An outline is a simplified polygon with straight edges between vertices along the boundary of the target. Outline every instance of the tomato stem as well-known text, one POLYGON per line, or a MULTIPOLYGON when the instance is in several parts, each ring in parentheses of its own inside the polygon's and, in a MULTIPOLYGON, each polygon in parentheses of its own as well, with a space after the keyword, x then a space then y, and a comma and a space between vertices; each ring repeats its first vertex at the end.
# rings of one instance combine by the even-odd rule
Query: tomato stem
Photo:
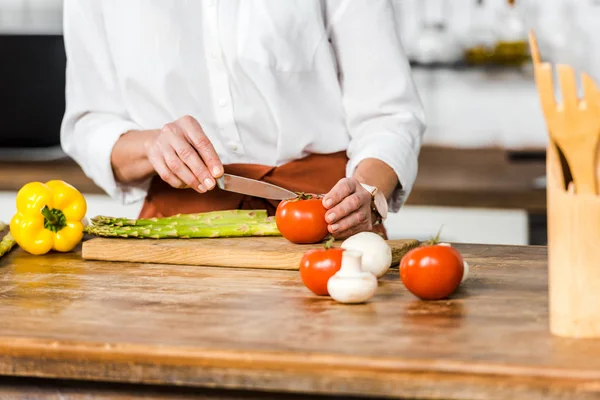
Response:
POLYGON ((442 224, 435 237, 426 242, 429 245, 434 245, 439 244, 439 241, 441 233, 443 226, 443 224, 442 224))
POLYGON ((329 235, 329 236, 325 242, 324 241, 324 245, 325 249, 330 249, 332 246, 335 240, 335 238, 331 235, 329 235))
POLYGON ((322 195, 312 194, 301 192, 294 192, 299 196, 289 201, 309 200, 312 199, 319 199, 325 197, 322 195))
POLYGON ((438 243, 439 243, 439 241, 441 233, 443 226, 443 224, 442 224, 439 229, 437 234, 435 238, 435 242, 438 243))

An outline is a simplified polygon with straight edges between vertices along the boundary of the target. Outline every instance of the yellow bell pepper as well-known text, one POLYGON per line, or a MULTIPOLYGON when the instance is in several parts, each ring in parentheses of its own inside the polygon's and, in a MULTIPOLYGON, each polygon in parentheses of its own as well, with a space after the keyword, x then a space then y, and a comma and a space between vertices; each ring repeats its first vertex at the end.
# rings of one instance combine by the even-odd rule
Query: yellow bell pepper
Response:
POLYGON ((82 221, 87 211, 87 204, 83 195, 76 189, 64 181, 52 180, 45 183, 33 182, 24 185, 19 191, 16 198, 16 206, 17 210, 10 223, 10 231, 18 245, 24 250, 31 254, 38 255, 54 250, 61 252, 68 252, 75 248, 82 240, 84 227, 82 221))

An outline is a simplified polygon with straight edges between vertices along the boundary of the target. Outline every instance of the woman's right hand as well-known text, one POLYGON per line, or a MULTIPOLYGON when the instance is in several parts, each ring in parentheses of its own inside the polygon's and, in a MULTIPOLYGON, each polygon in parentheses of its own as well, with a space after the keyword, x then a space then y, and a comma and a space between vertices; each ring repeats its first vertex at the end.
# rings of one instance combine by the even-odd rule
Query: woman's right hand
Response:
POLYGON ((159 133, 144 143, 148 159, 154 169, 163 180, 175 188, 191 188, 203 194, 217 185, 215 179, 220 177, 225 170, 211 142, 196 119, 190 116, 184 116, 176 121, 166 124, 159 133))

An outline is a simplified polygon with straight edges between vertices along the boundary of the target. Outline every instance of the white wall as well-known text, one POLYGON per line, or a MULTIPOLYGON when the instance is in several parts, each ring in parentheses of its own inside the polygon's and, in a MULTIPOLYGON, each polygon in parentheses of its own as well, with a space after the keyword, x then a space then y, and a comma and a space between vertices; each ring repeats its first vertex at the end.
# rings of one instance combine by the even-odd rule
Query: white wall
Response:
MULTIPOLYGON (((534 29, 539 41, 545 42, 545 36, 553 36, 568 31, 564 37, 571 40, 565 43, 572 46, 578 44, 572 41, 581 41, 581 36, 594 39, 589 45, 597 48, 600 29, 598 22, 600 15, 600 0, 520 0, 516 2, 518 12, 524 24, 525 30, 534 29), (573 26, 564 26, 569 22, 567 9, 573 16, 573 26)), ((470 33, 474 22, 474 18, 475 0, 429 0, 425 2, 421 0, 392 0, 405 45, 409 49, 415 40, 415 36, 422 25, 421 16, 425 18, 427 22, 436 21, 443 21, 452 37, 456 38, 459 44, 464 45, 470 40, 470 33)), ((501 14, 508 9, 507 0, 485 0, 483 9, 483 13, 477 13, 477 19, 482 18, 487 25, 498 35, 505 33, 508 27, 504 26, 501 14)))
POLYGON ((425 108, 427 123, 427 129, 422 142, 427 145, 440 145, 469 148, 496 146, 514 149, 529 148, 545 148, 548 140, 546 125, 541 109, 537 91, 532 75, 526 72, 506 71, 487 72, 478 70, 430 70, 414 68, 413 75, 425 108))
POLYGON ((59 34, 62 32, 62 0, 0 0, 0 32, 22 33, 59 34))
MULTIPOLYGON (((428 127, 423 143, 464 147, 502 146, 512 148, 546 148, 548 138, 546 126, 540 106, 532 70, 528 68, 522 71, 510 70, 485 72, 480 70, 456 71, 439 69, 435 70, 414 69, 413 73, 426 110, 428 127)), ((592 75, 600 85, 600 0, 517 0, 525 23, 525 31, 534 28, 545 61, 567 63, 592 75), (572 7, 573 18, 570 22, 565 16, 563 6, 572 7)), ((429 7, 428 18, 444 18, 448 25, 448 34, 461 45, 466 45, 472 21, 471 17, 474 0, 446 0, 449 13, 432 12, 433 7, 429 7)), ((394 0, 404 45, 409 54, 416 45, 420 36, 419 6, 424 0, 394 0)), ((507 4, 505 0, 486 0, 491 28, 502 30, 502 25, 495 26, 494 14, 507 4)), ((437 5, 441 11, 445 0, 431 0, 428 4, 437 5)))

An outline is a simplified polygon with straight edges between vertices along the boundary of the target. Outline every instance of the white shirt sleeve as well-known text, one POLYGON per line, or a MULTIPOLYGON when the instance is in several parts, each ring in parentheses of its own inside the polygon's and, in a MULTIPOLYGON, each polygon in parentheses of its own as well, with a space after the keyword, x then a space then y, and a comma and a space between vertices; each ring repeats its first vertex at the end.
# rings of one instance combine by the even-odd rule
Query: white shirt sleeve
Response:
POLYGON ((67 57, 66 84, 66 108, 61 128, 61 142, 63 150, 80 165, 86 175, 114 199, 126 204, 142 200, 146 195, 150 180, 136 184, 119 185, 115 180, 110 160, 112 149, 119 137, 127 131, 141 129, 129 116, 124 105, 111 59, 103 22, 102 9, 102 2, 95 0, 65 0, 63 8, 64 16, 64 38, 67 57))
POLYGON ((410 66, 401 44, 391 2, 387 0, 337 0, 328 5, 328 29, 338 64, 346 121, 351 138, 347 153, 350 160, 347 167, 347 176, 352 176, 357 165, 366 158, 376 158, 388 164, 397 174, 400 183, 389 202, 391 212, 397 212, 410 193, 417 174, 419 153, 425 128, 425 117, 423 107, 410 71, 410 66))

